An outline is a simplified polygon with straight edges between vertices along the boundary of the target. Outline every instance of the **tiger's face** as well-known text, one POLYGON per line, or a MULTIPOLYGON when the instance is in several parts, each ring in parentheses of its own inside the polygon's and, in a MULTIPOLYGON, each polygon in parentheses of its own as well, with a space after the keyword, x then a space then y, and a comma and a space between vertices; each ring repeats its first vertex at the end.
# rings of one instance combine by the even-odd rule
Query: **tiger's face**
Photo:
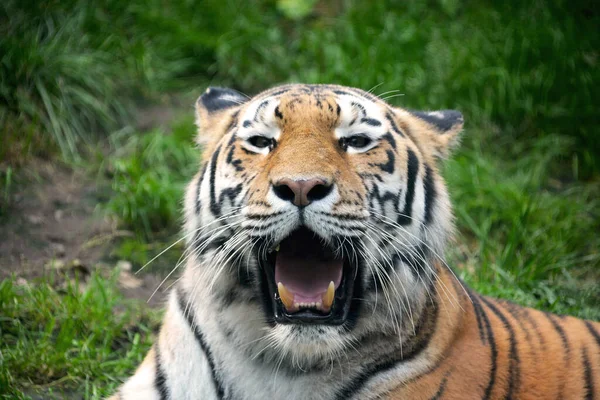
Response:
POLYGON ((260 308, 271 339, 284 353, 298 356, 331 354, 370 332, 402 331, 412 322, 412 314, 422 307, 435 276, 434 259, 443 257, 444 245, 453 224, 446 188, 437 171, 436 160, 446 156, 462 128, 462 115, 456 111, 416 112, 392 107, 375 96, 357 89, 331 85, 288 85, 272 89, 249 99, 230 89, 210 88, 198 100, 197 111, 200 139, 204 146, 204 167, 188 188, 186 199, 186 232, 195 263, 202 266, 202 284, 231 303, 234 295, 260 308))

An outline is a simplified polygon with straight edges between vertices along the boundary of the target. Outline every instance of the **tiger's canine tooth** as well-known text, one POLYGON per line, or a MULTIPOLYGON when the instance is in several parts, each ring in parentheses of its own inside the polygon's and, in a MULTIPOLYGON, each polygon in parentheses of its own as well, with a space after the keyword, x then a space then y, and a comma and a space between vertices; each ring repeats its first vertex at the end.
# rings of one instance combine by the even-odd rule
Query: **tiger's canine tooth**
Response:
POLYGON ((287 310, 292 310, 294 307, 294 295, 288 291, 288 290, 280 281, 277 285, 279 295, 282 302, 287 310))
POLYGON ((329 311, 333 303, 335 292, 335 286, 333 281, 331 281, 328 287, 326 292, 323 294, 322 299, 322 304, 325 311, 329 311))
POLYGON ((280 248, 280 244, 279 244, 275 247, 275 251, 278 252, 279 252, 280 248))

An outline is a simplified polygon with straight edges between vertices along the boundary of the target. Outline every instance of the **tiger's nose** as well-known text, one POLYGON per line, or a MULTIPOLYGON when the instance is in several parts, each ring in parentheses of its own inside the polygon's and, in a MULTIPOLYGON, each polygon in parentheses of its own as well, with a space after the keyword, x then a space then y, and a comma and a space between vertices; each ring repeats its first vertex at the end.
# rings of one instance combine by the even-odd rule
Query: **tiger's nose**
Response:
POLYGON ((333 185, 328 183, 322 179, 294 180, 285 178, 278 181, 273 184, 273 190, 276 195, 283 200, 289 201, 299 207, 303 207, 309 205, 311 202, 323 199, 332 191, 333 185))

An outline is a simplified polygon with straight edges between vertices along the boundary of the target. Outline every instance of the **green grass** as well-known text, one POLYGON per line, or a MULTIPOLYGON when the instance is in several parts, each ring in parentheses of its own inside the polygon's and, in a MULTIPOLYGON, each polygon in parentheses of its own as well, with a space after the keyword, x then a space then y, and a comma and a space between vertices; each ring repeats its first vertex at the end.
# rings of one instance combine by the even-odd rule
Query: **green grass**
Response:
MULTIPOLYGON (((192 112, 188 114, 175 119, 167 129, 158 129, 142 133, 127 129, 113 134, 109 137, 110 147, 110 157, 99 157, 99 162, 93 164, 93 169, 101 171, 101 176, 98 180, 99 185, 106 186, 104 200, 100 205, 100 211, 118 219, 120 229, 129 230, 133 235, 125 236, 118 240, 110 254, 111 258, 129 260, 136 269, 145 266, 156 255, 179 239, 184 191, 185 187, 200 166, 200 151, 194 143, 196 129, 192 112)), ((176 265, 184 248, 184 242, 178 242, 171 249, 145 268, 145 272, 167 273, 176 265)))
POLYGON ((151 238, 154 233, 161 231, 177 231, 179 227, 181 203, 185 186, 199 167, 199 150, 193 147, 193 138, 195 131, 192 114, 189 117, 176 122, 169 133, 160 130, 139 134, 126 130, 113 134, 110 138, 111 146, 114 150, 104 167, 111 176, 111 185, 112 193, 108 202, 105 206, 108 211, 119 218, 123 226, 146 238, 151 238))
POLYGON ((551 137, 530 141, 530 145, 516 144, 506 140, 483 145, 481 132, 467 132, 465 147, 446 165, 445 174, 451 192, 459 230, 456 240, 458 247, 451 246, 449 261, 475 289, 485 294, 512 299, 522 304, 558 313, 565 313, 600 321, 600 293, 597 289, 597 283, 600 279, 600 239, 597 234, 600 230, 600 182, 584 184, 558 181, 551 172, 571 143, 560 137, 551 137), (505 155, 493 150, 499 146, 514 157, 508 161, 505 155))
POLYGON ((140 362, 154 339, 153 331, 157 328, 158 317, 156 312, 150 311, 141 304, 123 299, 116 286, 116 277, 106 279, 98 275, 93 275, 85 287, 73 282, 61 291, 55 290, 52 280, 19 284, 16 279, 8 279, 0 282, 0 306, 2 313, 0 320, 0 389, 0 399, 25 398, 36 393, 43 394, 44 398, 60 398, 69 393, 80 393, 87 399, 98 399, 109 394, 120 383, 123 376, 130 374, 140 362))

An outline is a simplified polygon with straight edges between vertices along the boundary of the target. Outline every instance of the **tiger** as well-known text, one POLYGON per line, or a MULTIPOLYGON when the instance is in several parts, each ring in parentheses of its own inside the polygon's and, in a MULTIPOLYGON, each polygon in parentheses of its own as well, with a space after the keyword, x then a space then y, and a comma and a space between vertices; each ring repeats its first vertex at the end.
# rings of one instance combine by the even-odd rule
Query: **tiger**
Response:
POLYGON ((155 342, 132 377, 124 382, 111 399, 341 400, 346 399, 600 399, 600 323, 555 315, 475 293, 456 276, 444 257, 447 244, 457 236, 448 190, 439 169, 458 145, 464 122, 462 113, 453 110, 418 111, 392 106, 370 92, 343 86, 323 84, 286 84, 249 97, 231 88, 209 87, 195 103, 199 143, 205 159, 186 190, 184 204, 185 269, 168 296, 166 313, 155 342))

